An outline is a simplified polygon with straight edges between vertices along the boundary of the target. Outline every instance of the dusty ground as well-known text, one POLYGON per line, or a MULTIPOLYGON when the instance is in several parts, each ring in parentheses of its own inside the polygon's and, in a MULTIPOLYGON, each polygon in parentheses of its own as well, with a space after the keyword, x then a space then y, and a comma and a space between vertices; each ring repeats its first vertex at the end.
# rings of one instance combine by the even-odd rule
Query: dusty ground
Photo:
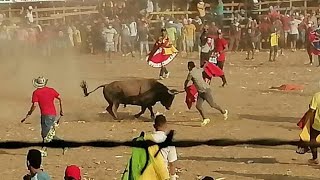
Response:
MULTIPOLYGON (((58 132, 64 139, 81 141, 102 139, 115 140, 129 140, 136 136, 142 131, 152 131, 152 122, 148 122, 149 113, 139 120, 133 120, 132 115, 140 109, 136 107, 119 108, 120 116, 126 119, 121 122, 114 121, 110 116, 97 114, 105 109, 106 103, 102 96, 101 90, 84 99, 79 84, 81 80, 87 80, 90 90, 101 84, 132 77, 144 77, 157 78, 158 70, 150 67, 142 60, 129 58, 118 58, 111 64, 104 64, 101 56, 92 56, 88 55, 53 58, 33 58, 21 57, 18 52, 11 58, 1 58, 0 74, 1 80, 0 106, 1 110, 0 117, 0 137, 2 141, 15 140, 40 141, 40 127, 38 109, 26 124, 20 124, 20 120, 24 117, 30 105, 30 100, 33 89, 31 82, 32 78, 43 75, 49 78, 49 86, 55 87, 61 94, 64 100, 65 114, 58 132)), ((245 53, 229 54, 226 66, 226 74, 230 84, 225 88, 219 88, 221 79, 215 79, 212 87, 216 101, 230 111, 230 117, 227 121, 223 121, 221 115, 205 106, 207 111, 214 122, 205 127, 200 127, 200 117, 195 109, 188 110, 184 103, 184 94, 180 95, 175 99, 172 110, 166 112, 171 128, 177 131, 176 140, 189 139, 202 140, 218 138, 248 139, 255 138, 278 138, 288 140, 298 139, 299 130, 296 126, 297 121, 308 107, 308 103, 313 93, 318 91, 320 68, 303 65, 307 60, 307 54, 303 51, 294 53, 288 52, 275 63, 267 62, 267 52, 260 52, 255 61, 244 61, 245 53), (293 92, 287 93, 268 91, 268 87, 280 85, 287 83, 303 84, 306 89, 302 92, 293 92)), ((235 179, 267 179, 292 180, 319 179, 319 168, 306 165, 307 160, 311 155, 297 155, 294 147, 261 147, 247 146, 225 147, 208 147, 204 146, 193 148, 178 148, 179 158, 177 165, 181 169, 180 180, 193 180, 199 175, 210 175, 216 178, 235 179)), ((61 155, 61 150, 55 149, 49 149, 49 156, 44 159, 43 166, 54 179, 62 179, 66 165, 71 164, 76 164, 82 167, 83 177, 99 180, 114 179, 119 179, 130 154, 130 148, 99 149, 88 147, 69 150, 65 156, 61 155)), ((19 179, 26 173, 25 160, 28 149, 0 150, 0 157, 2 173, 2 179, 19 179)), ((173 88, 181 89, 187 73, 185 63, 193 58, 179 58, 167 67, 171 72, 171 78, 162 82, 173 88)), ((155 109, 161 113, 165 109, 158 104, 155 109)))

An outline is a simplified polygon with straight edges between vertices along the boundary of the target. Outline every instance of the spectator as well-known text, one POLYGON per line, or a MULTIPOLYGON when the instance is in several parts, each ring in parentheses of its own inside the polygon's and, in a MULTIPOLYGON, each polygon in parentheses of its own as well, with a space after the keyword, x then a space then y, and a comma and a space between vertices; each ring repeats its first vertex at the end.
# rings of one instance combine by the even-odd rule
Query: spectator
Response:
POLYGON ((257 25, 250 16, 249 19, 249 20, 246 26, 245 31, 246 31, 245 34, 246 47, 247 51, 247 56, 246 60, 249 60, 250 54, 251 51, 252 55, 251 59, 254 59, 255 45, 255 38, 257 29, 257 25))
POLYGON ((147 22, 143 22, 143 24, 139 30, 138 33, 138 38, 140 45, 140 58, 143 59, 143 52, 145 47, 146 53, 147 54, 148 54, 150 50, 149 49, 149 40, 148 42, 149 34, 149 29, 148 24, 147 22))
POLYGON ((184 30, 185 39, 186 43, 186 50, 187 54, 193 52, 193 50, 195 42, 196 32, 196 28, 194 24, 192 24, 192 19, 189 19, 188 23, 189 24, 185 25, 184 30))
POLYGON ((212 52, 214 48, 214 41, 212 37, 209 37, 208 31, 209 27, 208 25, 205 25, 203 29, 203 31, 200 37, 200 44, 201 48, 200 55, 200 67, 202 68, 204 65, 209 59, 212 52))
POLYGON ((172 45, 176 47, 177 34, 177 30, 175 26, 174 27, 174 23, 173 21, 169 21, 168 25, 166 29, 169 40, 172 45))
POLYGON ((241 35, 241 31, 240 24, 238 21, 235 21, 235 22, 231 24, 229 32, 230 41, 229 46, 230 51, 238 51, 241 35))
POLYGON ((209 34, 215 36, 217 35, 217 32, 219 28, 217 27, 215 22, 212 22, 209 28, 209 34))
POLYGON ((75 165, 70 165, 69 167, 68 165, 65 171, 65 173, 64 180, 81 180, 81 171, 79 167, 75 165))
POLYGON ((133 51, 134 52, 136 48, 137 38, 137 34, 138 32, 137 27, 137 23, 134 18, 135 17, 132 17, 131 22, 129 25, 130 31, 131 35, 130 33, 131 38, 131 42, 133 51))
POLYGON ((180 50, 182 49, 182 40, 183 38, 182 33, 184 25, 182 24, 182 20, 178 21, 176 20, 174 23, 174 27, 175 27, 177 32, 176 37, 176 41, 177 49, 180 50))
POLYGON ((35 149, 32 149, 28 151, 27 158, 27 167, 29 171, 29 174, 26 175, 22 178, 25 180, 49 180, 51 179, 48 174, 41 169, 41 165, 42 161, 41 153, 40 151, 35 149))
POLYGON ((313 26, 317 27, 318 22, 317 18, 316 13, 315 11, 312 11, 312 16, 311 14, 310 21, 312 22, 313 26))
POLYGON ((121 46, 122 48, 121 39, 120 33, 121 31, 121 22, 118 16, 116 16, 113 21, 112 24, 115 30, 118 32, 120 32, 115 35, 114 43, 115 41, 115 52, 120 52, 122 51, 121 46))
POLYGON ((130 29, 126 24, 122 24, 122 30, 121 37, 123 48, 122 46, 123 54, 122 56, 127 56, 131 54, 132 56, 133 57, 134 57, 132 47, 131 41, 130 37, 131 39, 130 29))
POLYGON ((147 9, 146 7, 147 17, 150 13, 154 12, 154 6, 152 0, 147 0, 147 9))
POLYGON ((308 20, 307 18, 301 18, 301 22, 298 26, 299 36, 299 40, 301 44, 301 49, 305 49, 306 37, 306 33, 308 26, 307 28, 308 20))
POLYGON ((33 7, 31 6, 29 6, 27 10, 26 18, 28 19, 28 23, 31 24, 34 22, 33 11, 33 7))
MULTIPOLYGON (((178 159, 177 156, 176 148, 173 146, 168 146, 170 147, 163 148, 160 150, 161 154, 163 157, 166 165, 167 165, 170 177, 170 180, 176 180, 177 174, 176 176, 175 167, 175 163, 177 160, 178 159)), ((167 138, 166 134, 167 128, 167 121, 165 116, 161 115, 157 115, 154 122, 154 127, 155 131, 156 132, 152 133, 153 140, 157 143, 161 143, 164 142, 167 138)))
POLYGON ((270 49, 269 60, 270 62, 274 62, 276 58, 278 50, 279 40, 279 34, 278 34, 276 29, 274 28, 273 27, 272 32, 270 36, 270 49), (273 59, 271 59, 272 57, 273 54, 273 59))
MULTIPOLYGON (((218 55, 217 61, 218 61, 217 65, 222 71, 224 68, 224 66, 226 58, 226 53, 228 50, 228 44, 227 40, 223 38, 222 30, 220 28, 217 32, 218 36, 214 41, 214 49, 216 53, 218 53, 219 57, 218 55)), ((221 86, 223 87, 227 84, 225 83, 221 86)))
POLYGON ((217 24, 220 29, 223 29, 223 25, 224 13, 224 5, 222 0, 218 0, 218 3, 216 7, 215 6, 216 22, 217 24))
POLYGON ((105 51, 108 59, 110 60, 111 56, 111 52, 112 54, 115 50, 115 46, 114 48, 115 45, 114 40, 116 34, 118 34, 118 33, 113 27, 110 23, 108 26, 109 27, 104 27, 104 28, 102 32, 103 38, 104 36, 105 47, 105 51))
POLYGON ((206 9, 206 5, 203 0, 199 0, 199 2, 197 4, 197 9, 199 13, 200 18, 203 20, 206 14, 205 7, 206 9))
POLYGON ((288 45, 288 36, 290 32, 290 15, 288 14, 284 15, 281 16, 282 25, 283 23, 284 37, 285 42, 284 46, 287 47, 288 45))
MULTIPOLYGON (((320 134, 320 92, 314 94, 309 105, 310 108, 309 109, 307 113, 307 117, 310 122, 310 143, 317 143, 316 140, 316 139, 320 134)), ((310 147, 312 154, 312 159, 309 160, 309 163, 312 164, 319 164, 317 149, 317 147, 310 147)))
POLYGON ((294 17, 292 17, 290 23, 290 34, 289 32, 290 36, 291 48, 293 52, 296 51, 297 45, 297 41, 299 34, 298 28, 299 24, 303 21, 297 19, 294 17))

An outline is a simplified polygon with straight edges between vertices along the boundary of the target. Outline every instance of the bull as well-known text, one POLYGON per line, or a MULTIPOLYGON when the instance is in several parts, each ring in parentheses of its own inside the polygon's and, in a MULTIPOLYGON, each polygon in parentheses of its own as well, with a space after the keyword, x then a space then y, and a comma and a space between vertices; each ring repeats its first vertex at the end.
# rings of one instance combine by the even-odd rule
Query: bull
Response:
POLYGON ((138 118, 145 113, 146 109, 150 111, 152 120, 156 117, 153 111, 153 106, 159 101, 168 111, 172 104, 176 94, 183 92, 184 91, 178 91, 174 89, 170 90, 166 86, 154 79, 130 79, 132 80, 116 81, 110 83, 99 86, 91 92, 88 92, 88 87, 86 82, 84 81, 81 82, 81 87, 86 98, 90 94, 103 87, 103 94, 105 99, 109 104, 106 110, 114 119, 119 119, 117 113, 120 104, 127 105, 134 105, 141 106, 141 111, 133 117, 138 118))

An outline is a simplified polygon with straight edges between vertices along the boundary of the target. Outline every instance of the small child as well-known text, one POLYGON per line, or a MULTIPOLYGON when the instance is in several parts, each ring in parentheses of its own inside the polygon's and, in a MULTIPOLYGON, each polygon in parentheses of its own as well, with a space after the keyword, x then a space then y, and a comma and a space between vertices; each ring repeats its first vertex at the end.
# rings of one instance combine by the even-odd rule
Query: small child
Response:
POLYGON ((272 32, 270 36, 270 51, 269 60, 270 62, 274 62, 276 58, 278 50, 279 40, 280 35, 278 34, 276 29, 274 29, 276 28, 272 29, 272 32), (273 59, 271 59, 272 57, 273 54, 273 59))

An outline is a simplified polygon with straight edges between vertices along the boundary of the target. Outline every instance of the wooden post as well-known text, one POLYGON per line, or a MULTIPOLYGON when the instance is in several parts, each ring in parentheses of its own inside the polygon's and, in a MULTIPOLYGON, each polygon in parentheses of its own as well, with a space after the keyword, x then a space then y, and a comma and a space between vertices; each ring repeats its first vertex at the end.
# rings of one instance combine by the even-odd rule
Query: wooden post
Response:
POLYGON ((12 17, 11 4, 10 5, 8 11, 8 18, 11 19, 12 17))
MULTIPOLYGON (((170 1, 172 2, 171 5, 171 11, 173 12, 174 10, 174 0, 170 1)), ((173 14, 170 16, 174 17, 174 15, 173 14)))
POLYGON ((66 22, 66 14, 65 16, 66 10, 65 11, 66 8, 65 3, 63 6, 63 21, 66 22))
MULTIPOLYGON (((186 11, 189 11, 189 7, 190 7, 189 1, 187 1, 187 7, 186 11)), ((187 12, 186 17, 188 20, 189 18, 189 14, 187 12)))
POLYGON ((307 6, 308 8, 307 4, 307 0, 304 0, 304 9, 305 7, 304 12, 305 17, 307 14, 307 6))
POLYGON ((35 6, 35 9, 36 21, 37 26, 39 23, 39 15, 37 6, 35 6))

